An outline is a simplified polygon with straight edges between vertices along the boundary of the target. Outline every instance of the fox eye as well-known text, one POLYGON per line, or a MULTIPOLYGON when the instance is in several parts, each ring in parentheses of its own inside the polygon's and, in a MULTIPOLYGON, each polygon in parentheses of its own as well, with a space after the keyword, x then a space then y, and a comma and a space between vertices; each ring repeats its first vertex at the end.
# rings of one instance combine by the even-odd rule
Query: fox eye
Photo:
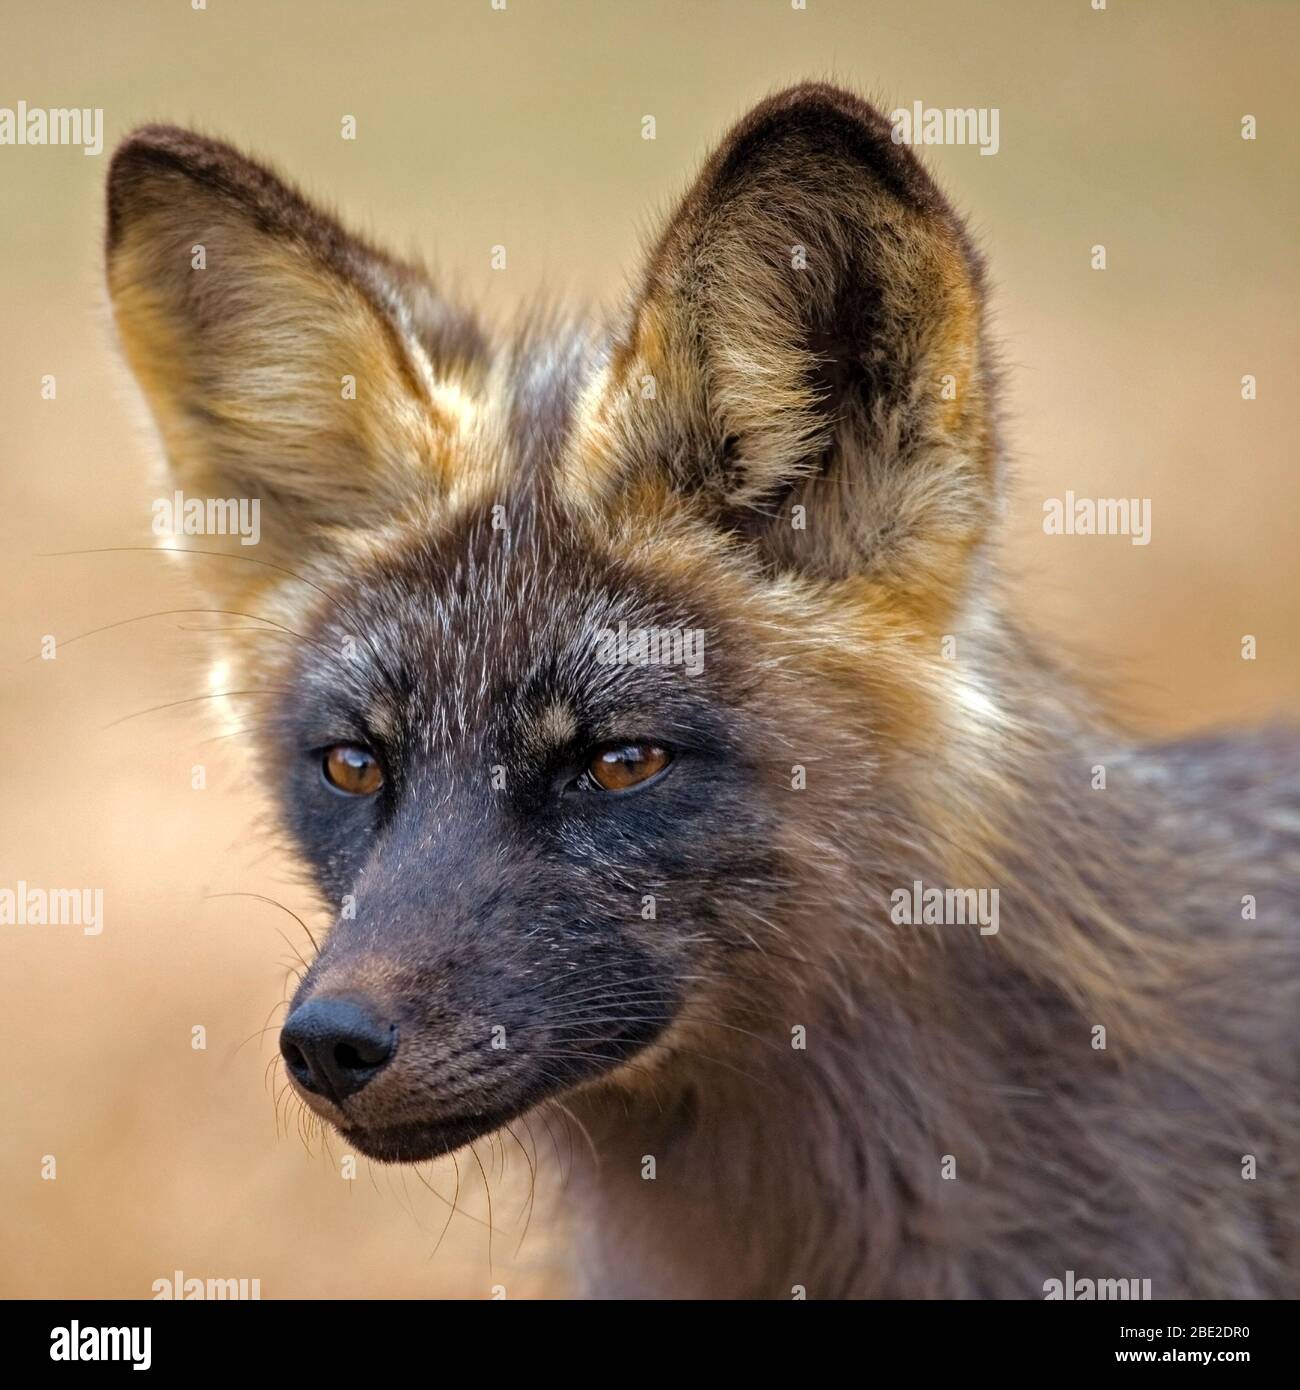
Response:
POLYGON ((607 792, 621 792, 643 785, 656 777, 668 767, 671 761, 671 754, 659 745, 643 743, 609 747, 596 753, 588 764, 586 777, 595 789, 607 792))
POLYGON ((351 796, 369 796, 379 790, 384 780, 381 766, 374 754, 365 747, 351 744, 336 744, 325 750, 322 761, 322 772, 327 782, 338 791, 351 796))

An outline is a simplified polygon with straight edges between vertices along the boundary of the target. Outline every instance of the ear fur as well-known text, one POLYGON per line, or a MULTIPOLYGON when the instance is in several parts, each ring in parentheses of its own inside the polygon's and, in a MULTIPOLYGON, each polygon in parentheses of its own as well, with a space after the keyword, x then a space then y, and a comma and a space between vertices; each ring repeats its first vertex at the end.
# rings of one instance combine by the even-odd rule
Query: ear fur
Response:
POLYGON ((614 508, 639 485, 672 489, 757 546, 765 563, 823 578, 865 577, 929 604, 955 591, 994 510, 997 453, 992 373, 983 336, 981 266, 960 221, 907 147, 894 143, 887 120, 861 99, 834 87, 807 84, 767 99, 736 126, 712 155, 650 254, 632 309, 602 377, 589 394, 569 482, 590 499, 614 508))
POLYGON ((487 349, 472 322, 440 305, 421 276, 351 236, 268 170, 225 144, 168 126, 136 130, 116 151, 108 178, 107 271, 114 313, 125 353, 154 413, 179 487, 192 496, 261 498, 268 561, 303 548, 315 533, 381 522, 417 495, 435 496, 447 487, 458 404, 482 377, 487 349))

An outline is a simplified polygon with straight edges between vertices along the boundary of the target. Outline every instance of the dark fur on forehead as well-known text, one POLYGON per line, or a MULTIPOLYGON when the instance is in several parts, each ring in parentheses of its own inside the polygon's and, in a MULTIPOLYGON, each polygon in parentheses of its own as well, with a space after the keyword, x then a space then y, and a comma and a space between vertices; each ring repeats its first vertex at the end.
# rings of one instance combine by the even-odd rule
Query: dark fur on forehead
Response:
POLYGON ((564 505, 545 474, 518 478, 501 500, 484 500, 447 522, 412 534, 349 579, 345 609, 324 605, 314 642, 332 652, 346 634, 355 637, 357 657, 341 680, 337 661, 305 661, 328 707, 374 713, 396 729, 417 731, 427 750, 479 757, 487 741, 511 743, 511 728, 559 706, 573 715, 572 744, 641 735, 726 741, 715 713, 706 715, 721 686, 742 697, 747 682, 718 646, 720 614, 701 617, 709 598, 619 554, 592 521, 564 505), (633 668, 601 665, 596 658, 597 633, 623 622, 630 627, 707 629, 708 672, 689 677, 680 666, 633 668))

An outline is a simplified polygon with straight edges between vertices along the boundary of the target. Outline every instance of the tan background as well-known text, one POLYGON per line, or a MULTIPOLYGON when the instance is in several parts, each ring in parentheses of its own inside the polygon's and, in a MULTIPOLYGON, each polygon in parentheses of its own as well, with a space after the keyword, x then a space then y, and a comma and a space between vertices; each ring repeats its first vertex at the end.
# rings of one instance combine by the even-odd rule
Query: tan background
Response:
MULTIPOLYGON (((768 90, 804 76, 835 76, 894 104, 999 107, 1002 152, 937 148, 929 158, 989 249, 1008 373, 1009 439, 1020 481, 1006 521, 1020 604, 1036 626, 1061 639, 1144 727, 1162 733, 1292 710, 1300 684, 1294 484, 1298 195, 1294 56, 1300 40, 1300 5, 1213 0, 990 3, 709 3, 442 3, 216 0, 196 14, 186 0, 107 5, 3 0, 0 104, 103 106, 107 147, 145 118, 189 122, 259 150, 375 235, 422 253, 503 318, 539 289, 613 303, 645 233, 723 126, 768 90), (1041 503, 1064 491, 1153 498, 1153 543, 1042 536, 1041 503), (488 270, 492 244, 508 245, 509 272, 488 270), (1243 632, 1259 635, 1259 660, 1239 660, 1243 632), (1245 372, 1259 377, 1259 401, 1239 399, 1245 372), (1109 270, 1088 268, 1094 242, 1107 245, 1109 270), (1259 140, 1240 140, 1242 114, 1258 117, 1259 140), (342 115, 358 117, 358 141, 339 138, 342 115), (642 115, 657 117, 658 140, 640 139, 642 115)), ((205 688, 193 619, 161 618, 117 628, 33 662, 40 641, 189 602, 178 561, 142 553, 50 558, 46 552, 147 543, 155 454, 132 387, 114 357, 100 284, 101 187, 108 160, 71 149, 0 147, 0 451, 3 506, 0 885, 103 886, 108 927, 95 939, 68 928, 0 928, 0 1291, 10 1295, 145 1295, 164 1274, 260 1277, 264 1296, 486 1294, 495 1278, 517 1296, 556 1288, 544 1221, 535 1222, 518 1260, 520 1192, 491 1173, 497 1232, 490 1269, 482 1185, 462 1160, 462 1211, 437 1245, 449 1208, 411 1173, 362 1167, 356 1182, 340 1180, 335 1153, 306 1152, 270 1087, 275 1031, 256 1037, 282 998, 293 921, 270 906, 205 894, 261 891, 306 914, 312 905, 261 825, 231 740, 214 742, 199 705, 113 722, 205 688), (190 790, 194 763, 208 765, 208 790, 190 790), (57 375, 57 401, 38 397, 45 372, 57 375), (190 1050, 192 1025, 208 1028, 208 1050, 190 1050), (57 1156, 57 1181, 40 1180, 43 1154, 57 1156)), ((449 1197, 455 1177, 446 1163, 424 1176, 449 1197)))

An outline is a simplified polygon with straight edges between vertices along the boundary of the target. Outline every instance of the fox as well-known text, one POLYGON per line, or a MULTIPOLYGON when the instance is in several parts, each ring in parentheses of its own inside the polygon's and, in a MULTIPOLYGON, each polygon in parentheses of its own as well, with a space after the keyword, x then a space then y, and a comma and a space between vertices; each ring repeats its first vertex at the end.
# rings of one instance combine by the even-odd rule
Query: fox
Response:
POLYGON ((378 1163, 421 1164, 532 1119, 576 1134, 559 1210, 577 1295, 637 1299, 1032 1299, 1082 1280, 1141 1280, 1154 1298, 1275 1299, 1299 1295, 1300 742, 1285 725, 1153 743, 1134 736, 1016 617, 997 543, 1008 487, 998 350, 989 330, 985 260, 965 222, 885 115, 852 91, 817 81, 769 95, 721 138, 650 243, 621 308, 590 314, 525 303, 514 325, 493 325, 437 286, 422 265, 372 246, 262 163, 205 134, 148 124, 117 146, 107 181, 106 275, 119 344, 152 415, 174 486, 189 496, 261 500, 256 554, 228 539, 194 562, 216 612, 249 616, 258 632, 223 635, 229 667, 261 698, 246 756, 331 925, 290 1001, 278 1040, 287 1082, 311 1115, 378 1163))

